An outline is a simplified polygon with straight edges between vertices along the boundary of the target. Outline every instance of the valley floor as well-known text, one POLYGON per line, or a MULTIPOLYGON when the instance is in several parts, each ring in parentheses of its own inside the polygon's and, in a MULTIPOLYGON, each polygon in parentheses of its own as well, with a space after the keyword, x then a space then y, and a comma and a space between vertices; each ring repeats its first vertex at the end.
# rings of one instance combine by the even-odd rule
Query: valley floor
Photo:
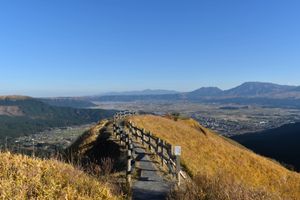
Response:
MULTIPOLYGON (((43 157, 49 157, 65 149, 70 145, 80 136, 86 131, 90 129, 94 124, 85 124, 85 125, 65 127, 63 128, 55 128, 51 129, 31 135, 14 138, 9 138, 8 136, 7 143, 7 148, 12 151, 18 153, 24 153, 30 155, 34 154, 43 157)), ((3 141, 2 148, 5 148, 5 141, 3 141)))
POLYGON ((108 109, 131 110, 140 110, 146 112, 158 114, 174 113, 179 113, 184 116, 194 118, 204 126, 213 130, 223 135, 229 136, 242 134, 252 132, 256 132, 279 127, 282 125, 300 121, 300 110, 296 109, 276 108, 271 108, 259 106, 230 104, 209 104, 195 103, 181 102, 156 101, 152 102, 93 102, 98 105, 97 108, 108 109))

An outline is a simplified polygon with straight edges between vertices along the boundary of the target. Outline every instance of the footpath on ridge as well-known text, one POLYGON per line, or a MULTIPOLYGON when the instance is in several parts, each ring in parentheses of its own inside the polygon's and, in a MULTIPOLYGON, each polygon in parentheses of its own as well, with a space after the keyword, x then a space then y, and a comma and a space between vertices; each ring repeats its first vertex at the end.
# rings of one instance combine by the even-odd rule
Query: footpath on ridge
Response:
POLYGON ((138 172, 136 179, 137 180, 133 180, 132 191, 132 199, 137 200, 154 199, 158 200, 162 199, 166 199, 166 197, 171 188, 173 183, 164 179, 162 172, 156 167, 155 162, 150 158, 149 153, 146 152, 145 147, 142 147, 138 142, 134 142, 135 165, 135 171, 138 172))
MULTIPOLYGON (((150 136, 148 136, 148 144, 144 139, 143 135, 141 140, 137 135, 133 136, 129 129, 131 128, 125 126, 124 118, 119 118, 118 120, 114 119, 113 124, 112 134, 116 139, 116 141, 121 144, 125 144, 125 148, 130 152, 128 156, 127 173, 128 175, 128 169, 129 169, 130 178, 128 182, 131 188, 131 196, 133 200, 162 200, 166 199, 170 191, 176 184, 176 177, 173 170, 172 175, 169 169, 164 168, 167 164, 162 165, 162 163, 158 160, 162 158, 157 157, 158 150, 163 151, 165 147, 163 146, 159 146, 159 143, 154 144, 157 151, 153 151, 149 150, 151 142, 150 136), (128 164, 130 167, 128 168, 128 164)), ((171 161, 168 161, 169 165, 167 166, 171 167, 171 161)), ((169 153, 170 151, 165 150, 165 154, 169 153)), ((141 134, 144 134, 143 130, 141 134)))

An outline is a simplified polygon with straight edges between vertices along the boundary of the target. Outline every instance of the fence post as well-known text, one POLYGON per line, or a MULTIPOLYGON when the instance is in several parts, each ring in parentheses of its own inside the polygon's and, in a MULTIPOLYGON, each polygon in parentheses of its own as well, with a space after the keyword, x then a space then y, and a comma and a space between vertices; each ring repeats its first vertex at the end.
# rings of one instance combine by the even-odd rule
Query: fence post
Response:
POLYGON ((136 142, 138 139, 138 133, 136 129, 134 127, 133 130, 135 136, 136 142))
POLYGON ((180 162, 180 155, 177 155, 176 158, 176 172, 177 180, 178 182, 177 183, 179 187, 181 183, 181 178, 180 173, 181 169, 180 162))
POLYGON ((144 128, 141 132, 142 136, 142 144, 144 147, 144 128))
POLYGON ((177 183, 179 187, 181 183, 180 171, 181 171, 180 161, 181 151, 181 146, 175 146, 174 149, 174 154, 176 161, 176 170, 175 168, 176 172, 175 170, 176 174, 176 177, 178 182, 177 183))
POLYGON ((155 148, 156 154, 159 154, 159 150, 160 140, 158 137, 155 141, 156 143, 156 150, 155 148))
POLYGON ((129 135, 125 134, 125 140, 126 148, 129 149, 129 135))
POLYGON ((170 145, 168 145, 167 153, 169 158, 168 157, 167 165, 169 169, 169 173, 172 173, 172 167, 171 163, 172 153, 172 146, 170 145))
POLYGON ((35 143, 33 138, 32 141, 32 157, 35 157, 35 143))
POLYGON ((132 160, 132 153, 133 147, 131 139, 128 140, 128 146, 127 144, 128 148, 127 146, 128 150, 127 159, 128 159, 127 164, 127 182, 129 185, 129 186, 131 185, 132 173, 132 164, 131 166, 132 160))
POLYGON ((148 133, 148 144, 150 152, 152 151, 151 141, 151 137, 152 135, 149 131, 148 133))
POLYGON ((161 146, 161 163, 163 167, 164 163, 164 157, 163 159, 164 155, 164 150, 165 142, 163 141, 162 140, 160 144, 161 146))

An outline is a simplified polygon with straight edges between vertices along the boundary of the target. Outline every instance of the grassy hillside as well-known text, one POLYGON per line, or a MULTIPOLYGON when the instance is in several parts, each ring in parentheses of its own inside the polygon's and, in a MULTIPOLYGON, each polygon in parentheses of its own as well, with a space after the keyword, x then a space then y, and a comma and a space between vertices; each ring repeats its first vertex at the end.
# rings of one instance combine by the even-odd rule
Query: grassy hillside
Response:
MULTIPOLYGON (((252 152, 232 141, 224 138, 203 127, 192 119, 175 121, 167 118, 149 115, 131 117, 130 120, 140 127, 150 131, 159 137, 174 145, 178 145, 182 146, 182 162, 193 177, 205 177, 217 184, 221 183, 221 180, 231 180, 230 183, 240 185, 253 191, 260 191, 271 195, 275 199, 300 199, 300 174, 288 170, 270 159, 260 156, 252 152)), ((230 192, 233 194, 236 187, 232 187, 230 192)), ((220 190, 225 190, 225 187, 220 187, 220 190)), ((224 194, 228 197, 229 194, 224 194)))
POLYGON ((96 122, 103 118, 111 117, 114 113, 114 111, 105 110, 83 109, 79 109, 64 107, 59 107, 51 106, 47 104, 32 98, 2 97, 0 100, 0 107, 17 107, 17 115, 0 115, 0 139, 6 136, 12 137, 35 133, 43 130, 47 128, 56 127, 62 127, 66 126, 83 124, 87 123, 96 122))
POLYGON ((110 186, 91 177, 69 165, 55 160, 41 160, 19 155, 13 155, 9 153, 0 153, 0 199, 13 199, 17 200, 30 199, 42 199, 46 200, 59 199, 121 199, 121 198, 112 194, 110 186))
POLYGON ((99 165, 104 167, 105 163, 110 162, 110 170, 108 171, 115 172, 119 172, 125 170, 124 167, 126 167, 126 162, 127 160, 125 154, 121 152, 120 146, 110 139, 110 135, 112 130, 108 130, 113 127, 111 121, 107 120, 101 120, 98 124, 87 131, 81 136, 70 146, 66 150, 66 154, 68 159, 72 159, 76 161, 76 162, 80 162, 83 167, 89 167, 91 163, 99 165))
POLYGON ((281 127, 257 133, 252 133, 235 136, 231 137, 233 139, 237 141, 252 150, 258 153, 269 157, 274 158, 279 161, 289 165, 296 170, 300 172, 300 153, 299 149, 300 133, 300 123, 296 123, 294 124, 288 124, 281 127))
POLYGON ((83 157, 86 153, 86 152, 93 148, 98 137, 100 133, 100 129, 101 130, 107 125, 108 121, 109 120, 103 120, 98 123, 98 124, 87 131, 82 135, 66 150, 68 154, 71 154, 74 158, 83 157))

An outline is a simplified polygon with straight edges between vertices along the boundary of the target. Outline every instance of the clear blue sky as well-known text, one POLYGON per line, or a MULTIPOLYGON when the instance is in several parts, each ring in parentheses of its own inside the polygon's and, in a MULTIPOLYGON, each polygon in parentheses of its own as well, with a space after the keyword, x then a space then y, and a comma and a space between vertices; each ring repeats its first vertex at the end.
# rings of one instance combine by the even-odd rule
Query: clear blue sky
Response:
POLYGON ((0 94, 19 94, 37 96, 61 96, 95 94, 108 91, 136 90, 149 88, 156 89, 171 89, 183 91, 191 90, 204 86, 218 86, 226 89, 246 81, 262 81, 286 84, 300 85, 300 1, 285 0, 199 0, 195 1, 183 0, 43 0, 0 0, 0 94))

